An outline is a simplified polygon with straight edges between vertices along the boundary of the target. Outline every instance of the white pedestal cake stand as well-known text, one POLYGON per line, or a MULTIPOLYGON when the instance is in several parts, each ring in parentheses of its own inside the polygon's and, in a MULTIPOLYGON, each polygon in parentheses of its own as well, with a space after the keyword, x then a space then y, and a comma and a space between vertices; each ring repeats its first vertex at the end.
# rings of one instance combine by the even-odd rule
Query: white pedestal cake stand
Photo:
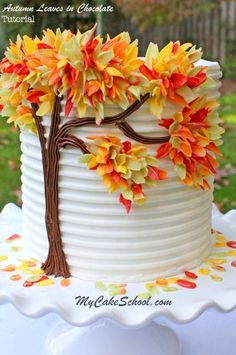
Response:
POLYGON ((40 263, 32 259, 24 248, 24 240, 21 236, 21 210, 14 205, 9 204, 3 210, 0 216, 0 303, 10 302, 23 314, 29 317, 40 317, 50 312, 54 312, 60 315, 67 323, 61 321, 49 335, 47 341, 48 353, 52 355, 142 355, 181 355, 181 348, 178 338, 172 330, 165 326, 152 322, 167 318, 180 323, 192 321, 206 309, 212 307, 226 312, 236 307, 236 230, 236 210, 230 212, 225 215, 220 214, 214 206, 213 213, 213 224, 215 229, 222 232, 215 234, 215 243, 211 256, 201 265, 189 273, 179 275, 175 278, 149 283, 137 283, 120 285, 108 284, 99 280, 96 284, 72 278, 69 285, 60 278, 55 279, 51 276, 48 280, 40 274, 40 263), (131 304, 127 305, 128 300, 131 304))

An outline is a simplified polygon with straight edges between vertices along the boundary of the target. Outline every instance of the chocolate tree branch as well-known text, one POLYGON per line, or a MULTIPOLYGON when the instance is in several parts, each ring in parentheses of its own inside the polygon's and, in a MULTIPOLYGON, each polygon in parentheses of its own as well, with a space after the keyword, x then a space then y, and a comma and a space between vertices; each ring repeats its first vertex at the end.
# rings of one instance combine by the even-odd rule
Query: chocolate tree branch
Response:
POLYGON ((163 143, 168 142, 170 137, 169 136, 159 137, 150 137, 137 133, 127 122, 123 121, 124 122, 117 122, 116 124, 123 133, 128 137, 143 144, 159 144, 163 143))
MULTIPOLYGON (((105 117, 101 123, 101 125, 106 124, 110 124, 115 122, 124 120, 126 118, 132 113, 139 109, 149 97, 149 94, 146 94, 146 95, 142 97, 140 101, 137 100, 130 106, 125 110, 124 111, 113 116, 109 116, 105 117)), ((73 128, 76 128, 87 125, 96 125, 96 118, 94 117, 84 117, 86 118, 79 119, 75 119, 71 120, 60 127, 57 137, 58 139, 64 137, 69 130, 73 128)))
MULTIPOLYGON (((101 125, 106 124, 110 124, 114 123, 118 121, 122 121, 132 113, 139 109, 149 97, 149 94, 145 94, 140 101, 136 101, 124 111, 113 116, 109 116, 105 117, 101 123, 101 125)), ((94 117, 86 117, 84 118, 71 120, 63 125, 59 130, 58 135, 58 139, 59 137, 61 138, 66 135, 67 132, 71 129, 76 128, 87 125, 96 125, 96 118, 94 117)))
MULTIPOLYGON (((124 111, 113 116, 109 116, 105 117, 101 123, 101 125, 108 124, 116 123, 119 128, 123 131, 126 136, 132 138, 137 141, 142 143, 149 144, 160 144, 169 141, 170 136, 160 137, 150 137, 141 135, 133 129, 130 125, 125 123, 125 119, 131 114, 137 110, 146 102, 149 97, 149 94, 147 94, 142 97, 140 101, 138 99, 124 111)), ((68 131, 74 128, 78 128, 87 125, 96 125, 96 121, 95 117, 86 117, 81 119, 75 119, 71 120, 60 127, 57 135, 56 140, 61 141, 66 135, 68 131)))
POLYGON ((90 152, 87 148, 87 147, 84 141, 83 140, 71 135, 67 135, 67 136, 63 138, 59 141, 58 142, 58 146, 63 148, 67 146, 75 147, 80 148, 83 153, 85 154, 90 152))

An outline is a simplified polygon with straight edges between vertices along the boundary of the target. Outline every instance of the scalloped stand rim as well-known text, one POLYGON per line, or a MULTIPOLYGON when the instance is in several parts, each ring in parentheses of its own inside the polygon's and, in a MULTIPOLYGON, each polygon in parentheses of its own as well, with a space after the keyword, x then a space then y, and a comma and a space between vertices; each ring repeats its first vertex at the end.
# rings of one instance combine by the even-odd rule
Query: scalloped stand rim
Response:
POLYGON ((47 341, 47 350, 50 355, 94 355, 96 350, 96 355, 103 355, 107 354, 120 355, 128 355, 132 354, 139 355, 146 355, 148 346, 148 355, 181 355, 181 347, 179 339, 173 331, 168 327, 151 322, 150 324, 144 327, 136 329, 128 329, 105 319, 104 321, 99 321, 87 327, 74 327, 60 321, 55 327, 49 335, 47 341))

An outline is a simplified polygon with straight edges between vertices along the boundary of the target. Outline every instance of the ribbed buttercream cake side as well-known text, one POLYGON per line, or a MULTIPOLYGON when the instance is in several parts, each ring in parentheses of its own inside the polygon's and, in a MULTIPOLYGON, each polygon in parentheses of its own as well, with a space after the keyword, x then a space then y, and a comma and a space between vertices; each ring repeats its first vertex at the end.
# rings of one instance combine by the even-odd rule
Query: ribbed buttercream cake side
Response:
MULTIPOLYGON (((160 161, 160 167, 166 169, 170 178, 168 180, 159 182, 158 186, 146 188, 146 203, 142 206, 134 206, 128 216, 123 207, 119 205, 117 196, 107 194, 107 188, 102 185, 100 177, 93 171, 88 170, 84 164, 79 163, 80 150, 72 148, 61 149, 59 176, 59 214, 63 243, 67 259, 72 275, 86 280, 108 279, 115 282, 122 281, 139 281, 150 280, 158 276, 169 276, 193 267, 200 263, 209 254, 211 247, 211 217, 212 191, 204 191, 186 186, 181 183, 174 170, 173 165, 167 158, 160 161)), ((32 256, 42 261, 46 258, 48 250, 48 244, 44 220, 45 206, 41 152, 38 137, 30 133, 21 133, 22 162, 23 221, 25 242, 29 249, 32 256)), ((157 125, 156 119, 150 112, 147 103, 128 118, 129 123, 140 133, 147 135, 161 136, 166 134, 166 130, 157 125)), ((88 135, 114 134, 125 140, 123 134, 114 126, 93 127, 89 126, 74 130, 73 134, 84 139, 88 135)), ((208 65, 208 75, 216 79, 216 85, 212 86, 207 93, 209 97, 216 99, 219 95, 219 79, 221 75, 218 63, 201 61, 199 65, 208 65)), ((108 106, 106 110, 106 115, 113 115, 121 111, 117 106, 108 106)), ((170 117, 171 107, 167 105, 164 112, 163 117, 170 117)), ((48 128, 50 124, 49 116, 44 118, 44 125, 48 128)), ((158 146, 149 146, 149 151, 153 153, 158 146)))

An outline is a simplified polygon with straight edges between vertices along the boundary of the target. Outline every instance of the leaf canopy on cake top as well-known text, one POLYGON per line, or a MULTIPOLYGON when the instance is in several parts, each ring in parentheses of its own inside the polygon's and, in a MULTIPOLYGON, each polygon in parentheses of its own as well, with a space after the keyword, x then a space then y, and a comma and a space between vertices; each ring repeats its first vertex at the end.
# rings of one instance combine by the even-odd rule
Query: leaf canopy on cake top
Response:
POLYGON ((11 42, 5 53, 5 57, 2 61, 0 67, 1 74, 0 85, 0 101, 3 108, 2 114, 9 117, 11 122, 32 130, 34 123, 34 119, 24 115, 19 107, 26 104, 29 108, 31 103, 36 103, 40 106, 36 115, 43 116, 49 114, 52 110, 55 94, 66 98, 65 115, 69 116, 71 109, 75 105, 79 117, 83 117, 88 107, 93 108, 98 123, 104 118, 104 103, 111 103, 119 105, 122 109, 126 108, 142 94, 142 89, 145 79, 138 70, 144 60, 138 58, 138 52, 137 41, 131 42, 129 34, 125 32, 113 38, 108 37, 105 41, 98 35, 96 37, 94 28, 82 34, 78 30, 77 34, 57 29, 55 33, 47 28, 40 40, 37 36, 33 39, 27 36, 18 36, 15 43, 11 42))
POLYGON ((42 38, 37 37, 32 38, 26 35, 21 38, 18 34, 16 42, 11 41, 0 64, 0 103, 2 110, 2 115, 9 117, 9 122, 13 122, 17 125, 27 129, 35 130, 34 120, 27 108, 31 108, 32 103, 39 104, 37 115, 42 116, 51 114, 55 95, 63 96, 65 100, 65 116, 69 116, 73 106, 76 110, 75 116, 85 117, 87 108, 92 108, 98 124, 104 117, 104 104, 116 104, 124 110, 132 103, 146 93, 150 93, 150 110, 160 118, 166 100, 172 102, 180 107, 186 104, 193 95, 192 91, 206 80, 206 67, 195 68, 194 64, 202 55, 201 51, 188 43, 182 45, 178 42, 171 42, 159 52, 157 45, 151 43, 148 48, 145 60, 138 57, 138 40, 131 42, 129 34, 125 32, 119 34, 113 38, 107 36, 106 40, 95 34, 96 25, 90 30, 80 34, 79 30, 76 34, 67 29, 62 32, 59 28, 54 32, 48 29, 43 32, 42 38))
MULTIPOLYGON (((213 83, 207 74, 207 66, 194 65, 202 57, 202 51, 189 43, 169 42, 161 51, 155 43, 150 43, 144 59, 138 56, 138 40, 132 42, 128 33, 124 32, 110 39, 109 34, 105 40, 96 33, 96 26, 86 32, 73 34, 70 30, 57 29, 54 33, 50 28, 44 31, 42 37, 17 36, 16 43, 11 41, 0 64, 0 106, 1 114, 7 117, 9 123, 13 122, 18 127, 38 133, 36 122, 37 117, 52 116, 58 100, 64 104, 64 116, 76 119, 76 123, 81 122, 81 126, 87 124, 86 112, 92 112, 97 124, 106 123, 105 105, 118 105, 124 112, 126 118, 132 111, 131 106, 140 107, 148 99, 150 111, 157 119, 157 123, 166 129, 169 134, 166 141, 157 147, 156 157, 160 159, 167 157, 173 162, 176 171, 182 182, 190 186, 196 186, 202 189, 210 189, 208 178, 214 174, 217 165, 216 156, 219 152, 217 146, 222 143, 221 136, 224 130, 220 127, 220 120, 216 111, 217 103, 207 97, 207 89, 213 83), (164 109, 168 106, 169 117, 163 115, 164 109)), ((165 173, 156 167, 156 158, 149 155, 144 145, 134 146, 129 141, 121 142, 118 138, 109 136, 92 137, 92 143, 88 144, 77 138, 62 135, 61 141, 57 139, 57 144, 77 146, 87 153, 82 159, 89 169, 95 169, 111 192, 120 190, 120 201, 129 212, 132 202, 140 203, 144 201, 143 185, 166 177, 165 173)), ((140 136, 127 122, 120 120, 113 120, 126 136, 153 145, 152 137, 140 136)), ((63 133, 63 126, 58 134, 63 133)))
POLYGON ((193 90, 207 80, 206 73, 207 67, 201 67, 195 68, 194 63, 201 59, 202 54, 201 49, 198 49, 190 43, 181 44, 178 42, 171 42, 159 51, 157 44, 150 43, 147 50, 144 64, 140 68, 140 70, 149 81, 146 91, 150 94, 150 106, 151 112, 159 118, 160 118, 166 102, 168 101, 180 107, 185 105, 192 100, 194 95, 193 90))

